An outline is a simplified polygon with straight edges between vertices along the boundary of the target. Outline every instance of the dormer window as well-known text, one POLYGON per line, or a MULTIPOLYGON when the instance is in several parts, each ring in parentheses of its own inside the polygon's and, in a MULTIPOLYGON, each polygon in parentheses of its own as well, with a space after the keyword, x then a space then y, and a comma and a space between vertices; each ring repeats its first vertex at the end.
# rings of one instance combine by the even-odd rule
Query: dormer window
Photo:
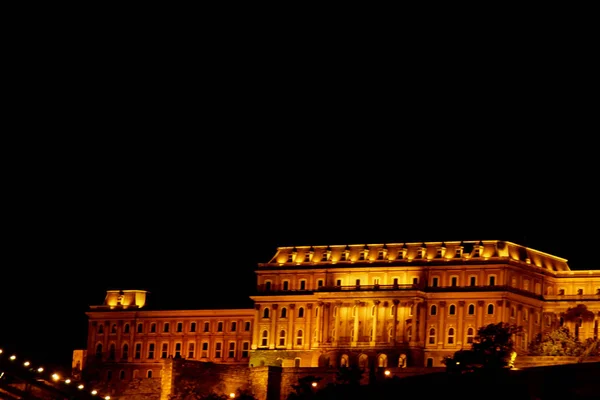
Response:
POLYGON ((359 258, 361 260, 368 260, 369 253, 369 249, 367 245, 366 244, 360 253, 359 258))
POLYGON ((436 254, 435 258, 443 258, 445 254, 446 250, 446 248, 444 244, 436 249, 436 254))
POLYGON ((312 254, 308 253, 306 253, 304 257, 304 262, 310 262, 312 257, 312 254))
POLYGON ((455 258, 461 258, 463 254, 463 247, 461 246, 462 247, 457 247, 455 250, 455 258))
POLYGON ((298 252, 297 252, 296 248, 293 248, 292 252, 288 255, 288 258, 287 262, 294 262, 296 258, 298 252))
POLYGON ((403 259, 405 258, 406 250, 405 248, 400 248, 398 252, 396 258, 398 260, 403 259))
POLYGON ((349 247, 346 247, 342 253, 341 258, 342 261, 349 261, 350 251, 349 247))
POLYGON ((330 261, 331 259, 331 250, 328 246, 327 249, 323 251, 323 252, 322 256, 321 261, 330 261))

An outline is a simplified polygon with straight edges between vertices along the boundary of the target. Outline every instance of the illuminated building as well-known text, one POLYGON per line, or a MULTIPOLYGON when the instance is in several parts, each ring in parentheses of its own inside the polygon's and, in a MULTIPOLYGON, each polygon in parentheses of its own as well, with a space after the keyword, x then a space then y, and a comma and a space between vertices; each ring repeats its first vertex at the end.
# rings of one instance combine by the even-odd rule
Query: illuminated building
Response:
POLYGON ((257 264, 257 294, 250 296, 254 303, 254 309, 210 310, 144 310, 145 291, 109 291, 103 306, 94 306, 87 312, 89 323, 86 369, 100 378, 106 379, 109 370, 116 381, 140 377, 157 376, 162 358, 176 357, 225 364, 292 367, 333 367, 357 365, 367 369, 378 367, 441 367, 443 357, 470 346, 479 328, 491 323, 505 322, 523 327, 523 332, 516 340, 517 353, 525 354, 530 341, 539 333, 565 325, 581 339, 597 337, 600 317, 600 270, 572 271, 564 259, 510 242, 491 240, 479 241, 280 247, 269 262, 257 264))

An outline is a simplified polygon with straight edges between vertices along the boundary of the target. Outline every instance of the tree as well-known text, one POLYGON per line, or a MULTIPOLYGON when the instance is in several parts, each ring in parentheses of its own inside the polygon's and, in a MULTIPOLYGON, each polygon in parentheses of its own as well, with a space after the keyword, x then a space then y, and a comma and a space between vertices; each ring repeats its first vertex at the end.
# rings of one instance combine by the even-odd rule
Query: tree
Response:
POLYGON ((316 396, 316 389, 314 389, 318 386, 318 382, 323 378, 310 375, 298 379, 298 383, 292 386, 295 392, 288 395, 287 400, 295 400, 314 399, 316 396))
POLYGON ((558 328, 543 334, 538 334, 530 344, 529 349, 529 355, 550 356, 592 356, 598 353, 598 341, 593 339, 587 339, 583 343, 575 336, 571 333, 569 327, 562 326, 558 328))
POLYGON ((514 337, 522 332, 522 327, 501 322, 496 324, 490 324, 484 327, 480 327, 475 338, 470 350, 462 350, 455 352, 453 356, 445 357, 443 361, 448 372, 468 372, 479 368, 494 369, 504 368, 510 366, 515 353, 514 348, 514 337))

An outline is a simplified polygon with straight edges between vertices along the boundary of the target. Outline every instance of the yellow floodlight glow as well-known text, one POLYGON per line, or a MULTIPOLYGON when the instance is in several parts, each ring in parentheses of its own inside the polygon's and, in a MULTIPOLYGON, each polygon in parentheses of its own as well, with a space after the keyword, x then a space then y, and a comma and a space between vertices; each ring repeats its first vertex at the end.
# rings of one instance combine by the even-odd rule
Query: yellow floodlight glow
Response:
POLYGON ((55 374, 52 374, 52 378, 54 381, 58 381, 60 378, 60 377, 57 373, 53 373, 55 374))
POLYGON ((235 398, 235 393, 230 393, 229 396, 231 398, 235 398))
POLYGON ((108 395, 103 398, 106 400, 110 400, 110 396, 108 395))
POLYGON ((10 358, 11 361, 14 361, 16 359, 16 355, 11 355, 10 358))
POLYGON ((391 372, 389 370, 385 370, 384 373, 385 376, 390 376, 391 372))
POLYGON ((70 379, 66 379, 65 382, 66 384, 70 384, 71 382, 71 380, 70 379))
POLYGON ((42 367, 40 367, 36 370, 41 373, 42 372, 44 371, 44 368, 42 367))
POLYGON ((312 382, 312 387, 317 387, 317 382, 312 382))
POLYGON ((29 363, 31 362, 27 361, 22 364, 26 367, 27 367, 31 364, 29 363))
POLYGON ((78 389, 80 390, 84 389, 84 385, 83 384, 79 384, 81 385, 78 385, 78 389))
POLYGON ((96 390, 92 390, 91 393, 92 395, 96 395, 97 393, 97 391, 96 390))

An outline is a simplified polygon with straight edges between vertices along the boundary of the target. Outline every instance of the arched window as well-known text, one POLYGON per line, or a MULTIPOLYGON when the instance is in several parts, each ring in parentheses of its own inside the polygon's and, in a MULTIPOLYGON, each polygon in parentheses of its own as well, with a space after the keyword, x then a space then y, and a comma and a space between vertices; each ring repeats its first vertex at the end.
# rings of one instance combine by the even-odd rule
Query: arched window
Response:
POLYGON ((129 347, 127 343, 124 343, 122 349, 122 359, 127 360, 128 358, 128 353, 129 347))
POLYGON ((120 380, 124 380, 125 378, 125 371, 123 370, 121 370, 119 374, 119 378, 120 380))
POLYGON ((284 306, 281 310, 281 318, 287 318, 287 308, 285 307, 284 306))
POLYGON ((102 359, 103 347, 104 346, 100 343, 98 343, 96 347, 96 358, 101 359, 102 359))
POLYGON ((300 307, 298 310, 298 316, 299 318, 303 318, 304 316, 304 307, 300 307))
POLYGON ((474 335, 474 328, 470 327, 467 330, 467 336, 466 340, 467 344, 471 344, 473 343, 474 335))
POLYGON ((299 346, 302 346, 303 344, 303 330, 298 330, 297 335, 297 340, 296 344, 299 346))
POLYGON ((269 308, 265 308, 263 311, 263 318, 269 318, 269 308))
POLYGON ((454 328, 449 328, 448 331, 448 344, 454 344, 454 340, 455 332, 454 328))
POLYGON ((359 368, 365 370, 368 368, 368 356, 365 354, 361 354, 359 357, 359 368))
POLYGON ((124 327, 124 328, 123 332, 125 333, 129 333, 130 329, 130 325, 129 324, 125 324, 124 327))
POLYGON ((102 334, 104 333, 103 330, 103 325, 101 324, 99 325, 98 326, 98 334, 102 334))
POLYGON ((488 304, 487 309, 487 314, 489 315, 493 315, 494 313, 494 305, 492 304, 488 304))
POLYGON ((115 324, 113 324, 111 328, 111 334, 113 334, 117 333, 117 325, 115 324))
POLYGON ((469 304, 468 309, 468 315, 474 315, 475 313, 475 305, 473 304, 469 304))
POLYGON ((147 370, 147 375, 146 373, 147 378, 151 378, 153 377, 153 373, 152 370, 147 370))
POLYGON ((111 343, 110 347, 109 348, 109 360, 115 360, 116 354, 116 348, 114 343, 111 343))
POLYGON ((435 344, 436 342, 435 328, 430 328, 429 333, 429 344, 435 344))
POLYGON ((437 307, 436 305, 432 305, 430 308, 430 315, 435 316, 437 313, 437 307))
POLYGON ((455 315, 456 313, 456 306, 453 304, 452 303, 449 307, 449 315, 455 315))
POLYGON ((261 345, 262 347, 266 347, 268 344, 268 332, 267 330, 263 330, 261 338, 261 345))
POLYGON ((382 367, 384 368, 388 366, 388 360, 386 355, 384 354, 380 354, 377 359, 378 367, 382 367))
POLYGON ((285 346, 286 344, 286 332, 285 330, 281 330, 280 332, 279 339, 279 346, 285 346))
POLYGON ((137 326, 137 333, 143 333, 143 324, 141 323, 140 322, 137 326))
POLYGON ((348 355, 344 354, 343 354, 340 359, 340 367, 348 367, 349 365, 349 359, 348 355))

